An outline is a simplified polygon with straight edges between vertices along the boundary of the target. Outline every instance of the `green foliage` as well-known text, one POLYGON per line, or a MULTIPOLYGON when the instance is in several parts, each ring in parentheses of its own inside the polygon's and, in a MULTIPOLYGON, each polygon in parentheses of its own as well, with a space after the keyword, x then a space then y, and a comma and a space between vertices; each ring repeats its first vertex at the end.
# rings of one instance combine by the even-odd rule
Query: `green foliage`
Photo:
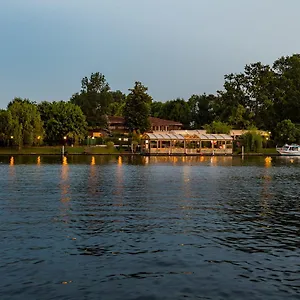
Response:
POLYGON ((123 111, 126 101, 126 95, 119 90, 115 91, 111 91, 110 93, 111 97, 111 101, 108 105, 108 114, 114 116, 123 116, 123 111))
POLYGON ((204 125, 207 124, 211 123, 213 121, 213 117, 211 112, 211 108, 212 104, 215 100, 216 97, 213 95, 208 95, 204 94, 202 95, 193 95, 189 98, 188 102, 190 113, 186 115, 190 115, 189 123, 191 124, 192 128, 198 129, 204 125))
POLYGON ((253 152, 256 153, 261 153, 262 149, 262 147, 263 139, 261 135, 255 131, 250 131, 244 134, 240 137, 242 146, 244 146, 246 154, 247 153, 253 152))
POLYGON ((184 128, 188 129, 190 126, 190 120, 191 122, 190 115, 190 110, 189 105, 184 99, 178 98, 175 100, 168 101, 163 105, 161 113, 160 118, 176 121, 180 122, 182 123, 184 128))
POLYGON ((83 113, 79 106, 76 105, 69 102, 65 102, 61 101, 57 102, 43 102, 38 105, 39 110, 43 121, 44 121, 44 127, 46 134, 45 138, 45 142, 50 145, 57 145, 63 143, 63 136, 67 137, 67 141, 71 144, 78 144, 84 137, 86 133, 87 125, 84 114, 83 113))
POLYGON ((156 101, 153 101, 151 104, 151 116, 153 117, 162 118, 162 114, 164 103, 156 101))
POLYGON ((90 78, 84 77, 82 80, 81 93, 76 93, 70 98, 71 103, 75 104, 79 106, 86 117, 87 122, 89 127, 106 127, 107 125, 105 116, 109 111, 109 106, 112 101, 113 95, 109 92, 110 88, 103 74, 97 72, 91 74, 90 78))
POLYGON ((210 124, 208 124, 204 126, 207 133, 218 134, 229 134, 231 129, 231 128, 228 124, 218 121, 214 121, 210 124))
POLYGON ((109 141, 106 143, 107 149, 111 150, 114 149, 114 143, 111 141, 109 141))
POLYGON ((14 145, 18 146, 19 148, 23 146, 30 146, 39 144, 42 141, 44 132, 43 127, 43 123, 39 112, 35 103, 31 102, 27 99, 16 98, 8 104, 8 114, 7 114, 9 125, 8 123, 9 128, 8 131, 11 135, 11 139, 14 145))
POLYGON ((299 130, 296 126, 291 120, 287 119, 282 121, 278 123, 274 131, 274 139, 276 143, 281 144, 299 142, 300 131, 299 130))
POLYGON ((137 130, 143 133, 150 128, 149 115, 150 117, 150 108, 152 101, 152 97, 149 95, 147 93, 148 88, 144 86, 141 82, 135 82, 135 85, 133 89, 129 89, 130 93, 128 95, 126 99, 126 103, 124 107, 124 115, 126 124, 130 131, 137 130))
POLYGON ((3 146, 9 146, 11 141, 11 136, 13 136, 13 132, 14 132, 12 116, 10 111, 2 110, 0 110, 0 145, 3 146))

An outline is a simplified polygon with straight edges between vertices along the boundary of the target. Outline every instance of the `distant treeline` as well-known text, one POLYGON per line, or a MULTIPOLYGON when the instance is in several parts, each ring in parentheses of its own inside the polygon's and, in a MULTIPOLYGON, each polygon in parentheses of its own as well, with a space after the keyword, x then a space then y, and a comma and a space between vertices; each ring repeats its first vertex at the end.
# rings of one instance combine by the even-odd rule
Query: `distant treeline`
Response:
POLYGON ((230 128, 243 129, 256 128, 272 132, 272 138, 276 143, 293 142, 299 142, 300 138, 298 126, 300 122, 300 54, 278 58, 270 67, 259 62, 246 65, 242 73, 225 75, 223 89, 213 94, 205 94, 193 95, 188 99, 177 98, 166 102, 154 101, 143 84, 137 81, 127 95, 118 90, 112 91, 103 74, 97 72, 83 78, 81 82, 81 90, 73 95, 68 101, 48 102, 35 103, 27 99, 16 98, 9 103, 6 110, 0 110, 0 145, 4 146, 11 145, 32 145, 45 143, 51 145, 61 144, 64 136, 76 143, 80 142, 87 134, 87 129, 107 128, 107 115, 118 116, 124 116, 128 128, 132 131, 137 130, 144 133, 149 127, 149 116, 172 120, 181 122, 185 129, 195 129, 206 128, 209 132, 226 133, 230 128))

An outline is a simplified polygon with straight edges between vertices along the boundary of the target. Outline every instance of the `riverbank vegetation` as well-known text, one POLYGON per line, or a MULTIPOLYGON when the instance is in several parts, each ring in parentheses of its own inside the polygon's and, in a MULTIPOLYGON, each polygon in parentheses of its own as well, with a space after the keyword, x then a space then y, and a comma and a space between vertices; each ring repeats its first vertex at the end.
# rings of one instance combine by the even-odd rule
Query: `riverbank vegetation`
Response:
MULTIPOLYGON (((127 94, 118 90, 112 91, 104 75, 98 72, 82 79, 80 91, 75 93, 66 101, 41 102, 37 103, 28 99, 16 98, 9 102, 6 110, 0 110, 0 146, 16 150, 36 146, 73 146, 83 145, 88 143, 87 137, 89 129, 108 129, 108 121, 107 116, 123 116, 131 134, 135 132, 145 132, 149 127, 149 116, 181 122, 185 129, 204 129, 212 133, 227 133, 232 129, 265 130, 271 132, 271 140, 265 141, 251 133, 242 137, 240 142, 250 151, 256 152, 267 146, 271 147, 277 144, 300 142, 300 54, 278 58, 271 66, 258 62, 246 65, 242 73, 232 73, 224 76, 223 89, 218 91, 214 94, 195 94, 186 99, 178 98, 164 102, 154 101, 143 84, 137 81, 127 94)), ((106 145, 114 139, 113 133, 101 141, 106 145)))

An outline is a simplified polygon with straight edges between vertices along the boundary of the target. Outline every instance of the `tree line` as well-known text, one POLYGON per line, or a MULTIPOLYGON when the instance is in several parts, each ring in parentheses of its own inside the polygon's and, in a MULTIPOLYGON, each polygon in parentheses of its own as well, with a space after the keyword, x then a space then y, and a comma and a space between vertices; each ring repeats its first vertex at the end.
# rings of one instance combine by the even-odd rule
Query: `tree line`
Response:
POLYGON ((123 116, 127 126, 131 132, 137 130, 143 133, 149 129, 149 116, 181 122, 185 129, 199 129, 204 128, 213 133, 226 133, 231 129, 257 129, 271 131, 273 140, 277 143, 294 142, 300 142, 300 54, 293 55, 279 58, 271 66, 257 62, 245 66, 243 72, 224 75, 223 89, 218 91, 214 94, 207 94, 191 95, 189 99, 178 98, 164 102, 154 101, 143 84, 137 81, 127 95, 119 90, 112 91, 104 75, 98 72, 82 79, 80 91, 73 94, 68 101, 43 102, 39 103, 33 102, 28 99, 15 98, 8 105, 6 110, 0 110, 0 145, 5 146, 13 144, 20 146, 45 144, 52 145, 60 144, 65 136, 74 143, 78 143, 84 139, 88 129, 107 129, 107 116, 123 116))

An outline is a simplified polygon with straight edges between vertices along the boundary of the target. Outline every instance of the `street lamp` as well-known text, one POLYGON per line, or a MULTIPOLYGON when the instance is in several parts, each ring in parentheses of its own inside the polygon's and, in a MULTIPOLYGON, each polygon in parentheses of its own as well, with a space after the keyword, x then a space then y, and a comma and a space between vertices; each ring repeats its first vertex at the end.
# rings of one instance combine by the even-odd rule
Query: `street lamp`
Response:
POLYGON ((10 137, 11 141, 10 142, 11 147, 13 147, 13 142, 14 136, 12 134, 10 137))
POLYGON ((65 135, 63 138, 64 142, 62 148, 62 154, 61 152, 62 156, 64 156, 66 152, 65 151, 65 146, 67 138, 65 135))

